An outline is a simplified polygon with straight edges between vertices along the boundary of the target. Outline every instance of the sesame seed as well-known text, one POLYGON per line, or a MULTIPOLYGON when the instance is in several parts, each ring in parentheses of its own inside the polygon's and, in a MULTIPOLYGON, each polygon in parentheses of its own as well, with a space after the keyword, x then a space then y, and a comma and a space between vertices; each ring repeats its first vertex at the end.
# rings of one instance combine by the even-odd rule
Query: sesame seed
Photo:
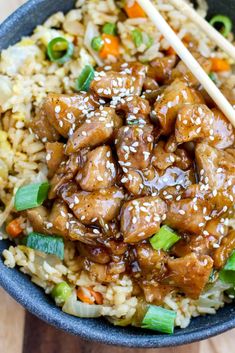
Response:
POLYGON ((51 159, 51 154, 49 153, 47 153, 46 157, 46 161, 52 160, 51 159))
POLYGON ((59 125, 62 129, 63 125, 63 121, 61 119, 59 122, 59 125))
POLYGON ((85 216, 83 214, 81 217, 81 220, 84 220, 85 218, 85 216))
POLYGON ((134 216, 132 220, 132 223, 135 224, 137 223, 137 218, 134 216))
POLYGON ((93 233, 95 234, 99 234, 100 233, 99 230, 95 229, 93 229, 93 233))
POLYGON ((200 228, 205 226, 205 223, 202 222, 197 225, 200 227, 200 228))
POLYGON ((180 209, 179 212, 179 214, 184 215, 185 215, 186 212, 184 210, 180 209))
POLYGON ((97 179, 99 181, 103 181, 103 178, 101 176, 97 176, 96 180, 97 179))
POLYGON ((55 108, 55 113, 58 113, 56 114, 60 113, 61 109, 61 108, 58 104, 55 108))

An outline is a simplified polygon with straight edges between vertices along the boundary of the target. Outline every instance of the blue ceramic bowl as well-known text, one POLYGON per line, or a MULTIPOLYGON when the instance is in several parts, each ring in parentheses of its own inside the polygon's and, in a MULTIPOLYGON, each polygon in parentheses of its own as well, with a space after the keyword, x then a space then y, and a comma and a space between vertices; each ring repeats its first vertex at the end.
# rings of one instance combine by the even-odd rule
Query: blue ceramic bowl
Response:
MULTIPOLYGON (((176 329, 175 335, 165 335, 142 329, 116 327, 101 319, 80 319, 66 314, 56 307, 53 301, 38 287, 30 282, 29 278, 16 269, 10 269, 4 266, 0 255, 0 283, 5 290, 23 306, 28 310, 43 320, 63 330, 72 334, 78 335, 84 338, 109 344, 131 347, 142 347, 151 348, 175 346, 195 342, 222 333, 230 329, 235 327, 235 312, 233 304, 226 306, 218 311, 216 315, 200 317, 193 319, 189 327, 185 329, 176 329)), ((30 0, 6 20, 0 27, 0 50, 13 44, 19 40, 24 35, 30 34, 36 26, 41 23, 49 16, 57 11, 62 11, 66 12, 72 8, 74 4, 75 0, 30 0)), ((211 14, 220 13, 229 15, 233 14, 235 22, 235 0, 209 0, 211 14)), ((0 253, 9 246, 9 241, 0 241, 0 253)))

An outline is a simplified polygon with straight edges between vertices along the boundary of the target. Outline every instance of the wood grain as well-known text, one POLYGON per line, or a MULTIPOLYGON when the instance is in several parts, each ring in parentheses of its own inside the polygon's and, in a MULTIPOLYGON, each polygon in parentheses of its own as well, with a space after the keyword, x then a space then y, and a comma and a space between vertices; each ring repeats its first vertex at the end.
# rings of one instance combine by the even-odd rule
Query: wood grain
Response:
POLYGON ((23 308, 12 299, 9 295, 4 292, 2 288, 0 288, 0 353, 21 353, 23 344, 24 322, 25 313, 23 308))

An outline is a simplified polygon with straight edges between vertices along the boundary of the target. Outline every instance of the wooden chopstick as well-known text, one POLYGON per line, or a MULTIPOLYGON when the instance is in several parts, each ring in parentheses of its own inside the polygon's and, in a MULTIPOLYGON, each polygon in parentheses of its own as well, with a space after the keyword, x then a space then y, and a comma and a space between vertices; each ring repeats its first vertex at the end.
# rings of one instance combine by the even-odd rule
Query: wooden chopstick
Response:
POLYGON ((185 46, 153 4, 152 4, 150 0, 136 0, 158 29, 166 39, 189 69, 202 85, 210 96, 232 124, 235 128, 235 111, 232 106, 214 83, 200 65, 185 46))
POLYGON ((206 33, 208 37, 209 37, 229 56, 235 60, 235 49, 234 45, 230 42, 219 32, 204 19, 188 4, 185 1, 181 0, 169 0, 170 4, 171 3, 196 24, 206 33))

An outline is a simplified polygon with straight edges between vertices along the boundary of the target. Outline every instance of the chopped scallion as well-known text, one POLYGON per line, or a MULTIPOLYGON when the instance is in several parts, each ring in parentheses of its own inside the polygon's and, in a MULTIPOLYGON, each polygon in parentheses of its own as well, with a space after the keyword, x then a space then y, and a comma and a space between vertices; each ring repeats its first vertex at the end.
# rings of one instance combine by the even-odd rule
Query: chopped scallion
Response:
POLYGON ((45 183, 38 183, 26 185, 19 188, 16 193, 15 198, 14 206, 17 211, 20 211, 37 207, 41 205, 47 198, 48 193, 49 189, 50 186, 48 182, 43 182, 45 183))
POLYGON ((47 49, 47 54, 50 60, 50 61, 55 62, 60 64, 64 64, 66 62, 72 57, 74 49, 74 45, 73 44, 62 37, 56 37, 49 42, 47 49))
POLYGON ((155 250, 160 250, 162 249, 166 251, 170 249, 180 238, 180 236, 175 233, 171 228, 165 225, 160 228, 159 232, 154 235, 150 240, 150 242, 152 246, 155 250))
POLYGON ((220 27, 220 31, 223 36, 226 37, 227 37, 232 30, 233 25, 232 21, 228 16, 222 15, 215 15, 210 21, 210 23, 212 26, 217 28, 217 26, 220 27))
POLYGON ((172 334, 174 331, 174 326, 176 315, 175 311, 168 310, 164 308, 152 305, 150 305, 143 319, 141 327, 165 333, 172 334))
POLYGON ((229 258, 223 269, 220 271, 219 276, 220 280, 226 283, 230 283, 235 285, 235 250, 229 258))
POLYGON ((55 300, 57 304, 61 304, 65 302, 68 298, 71 295, 72 291, 71 287, 65 282, 61 282, 61 283, 56 284, 53 289, 51 293, 52 296, 55 300))
POLYGON ((217 77, 215 73, 213 72, 209 73, 208 75, 213 82, 216 83, 217 83, 217 77))
POLYGON ((149 37, 148 41, 146 45, 147 49, 151 47, 153 45, 154 41, 153 37, 149 36, 149 37))
POLYGON ((88 65, 86 65, 82 71, 76 82, 76 90, 81 91, 85 91, 87 92, 89 90, 90 86, 91 83, 94 78, 94 70, 92 66, 88 65))
POLYGON ((47 254, 51 254, 56 256, 63 260, 64 256, 64 245, 63 238, 56 236, 52 236, 40 234, 41 233, 31 232, 27 237, 25 242, 27 247, 43 252, 47 254))
POLYGON ((100 36, 96 36, 98 37, 94 37, 92 40, 91 45, 92 49, 98 52, 100 51, 103 46, 104 43, 102 37, 100 36))
POLYGON ((102 28, 102 33, 108 34, 111 35, 115 35, 113 36, 117 35, 117 28, 115 23, 105 23, 102 28))
POLYGON ((132 31, 132 39, 137 49, 139 47, 143 44, 143 36, 141 31, 137 29, 136 29, 132 31))

